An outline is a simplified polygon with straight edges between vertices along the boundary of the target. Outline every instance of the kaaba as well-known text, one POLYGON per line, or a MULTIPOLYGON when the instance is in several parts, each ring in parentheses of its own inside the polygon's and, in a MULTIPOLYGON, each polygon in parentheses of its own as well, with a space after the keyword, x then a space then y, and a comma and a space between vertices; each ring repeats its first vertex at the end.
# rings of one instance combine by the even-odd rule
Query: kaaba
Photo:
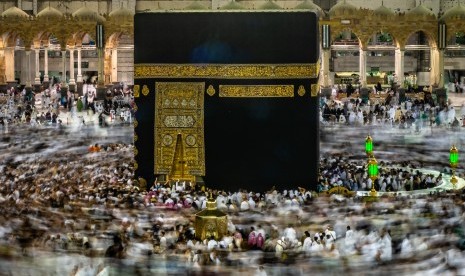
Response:
POLYGON ((319 40, 317 15, 309 11, 176 11, 170 12, 141 13, 135 14, 134 31, 134 80, 135 112, 134 133, 136 178, 144 179, 150 187, 157 180, 186 180, 204 184, 209 188, 231 191, 246 190, 261 192, 272 188, 283 189, 302 187, 315 191, 318 175, 319 153, 319 111, 318 106, 319 40))

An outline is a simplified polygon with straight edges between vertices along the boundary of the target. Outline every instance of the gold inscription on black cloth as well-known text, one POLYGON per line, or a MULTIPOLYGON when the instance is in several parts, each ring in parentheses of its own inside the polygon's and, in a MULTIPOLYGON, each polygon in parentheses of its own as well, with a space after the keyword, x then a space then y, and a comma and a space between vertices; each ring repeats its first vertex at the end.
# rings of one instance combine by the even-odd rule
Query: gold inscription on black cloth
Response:
POLYGON ((155 82, 155 89, 156 93, 155 114, 155 164, 154 173, 161 174, 171 175, 174 160, 178 134, 182 137, 184 161, 187 162, 187 166, 190 175, 205 175, 204 123, 204 104, 205 82, 155 82))
POLYGON ((317 84, 312 84, 311 87, 311 96, 313 97, 317 97, 319 92, 319 85, 317 84))
POLYGON ((219 96, 222 97, 294 97, 294 85, 219 85, 219 96))
POLYGON ((140 96, 140 86, 138 85, 134 85, 134 89, 133 87, 134 92, 134 96, 135 98, 139 98, 140 96))
POLYGON ((298 89, 298 95, 300 96, 304 96, 306 92, 304 86, 302 85, 300 85, 298 89))
POLYGON ((199 78, 234 79, 277 79, 316 78, 319 73, 319 66, 315 63, 306 63, 302 64, 197 64, 134 64, 134 79, 155 78, 199 78))

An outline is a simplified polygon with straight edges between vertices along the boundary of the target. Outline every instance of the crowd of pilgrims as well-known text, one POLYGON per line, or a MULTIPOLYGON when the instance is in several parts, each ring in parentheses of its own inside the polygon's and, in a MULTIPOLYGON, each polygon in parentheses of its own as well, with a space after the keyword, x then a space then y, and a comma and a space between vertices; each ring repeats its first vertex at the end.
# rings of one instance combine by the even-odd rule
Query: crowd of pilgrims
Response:
POLYGON ((12 87, 6 90, 6 93, 0 93, 0 126, 7 129, 8 125, 17 124, 26 124, 34 126, 39 125, 53 125, 58 126, 64 124, 68 124, 73 120, 79 120, 82 125, 86 125, 86 118, 88 119, 95 115, 99 125, 104 126, 108 125, 109 120, 123 123, 128 122, 132 122, 133 114, 134 98, 132 89, 124 84, 119 84, 107 90, 104 100, 97 100, 96 96, 97 92, 95 86, 91 84, 84 84, 82 89, 83 93, 79 96, 69 90, 62 92, 61 84, 57 83, 49 87, 42 87, 41 91, 36 94, 34 91, 29 91, 22 87, 12 87), (66 113, 66 122, 60 117, 60 113, 66 113), (81 115, 84 110, 87 116, 81 115))
POLYGON ((321 97, 320 121, 324 124, 332 124, 336 123, 340 124, 357 125, 375 125, 390 126, 405 129, 414 129, 418 131, 425 127, 436 126, 445 126, 455 128, 462 126, 462 121, 465 115, 465 106, 462 105, 458 113, 454 107, 449 103, 438 104, 432 97, 415 98, 399 97, 399 93, 394 90, 387 89, 381 93, 380 92, 370 93, 370 100, 359 97, 350 97, 350 93, 342 93, 341 89, 334 87, 331 97, 321 97), (384 95, 379 98, 372 97, 378 95, 384 95), (341 98, 341 94, 348 97, 341 98))
MULTIPOLYGON (((18 161, 4 157, 0 169, 0 251, 2 267, 13 274, 26 272, 21 260, 34 264, 32 275, 111 275, 155 273, 201 274, 207 272, 238 272, 248 275, 275 275, 281 270, 300 274, 342 271, 362 271, 367 268, 383 271, 424 271, 438 273, 450 271, 462 271, 465 245, 465 230, 463 220, 465 194, 459 192, 414 196, 387 196, 373 202, 367 202, 361 197, 345 198, 338 195, 322 196, 304 189, 262 192, 209 190, 180 181, 167 183, 157 182, 148 190, 141 188, 133 178, 133 145, 116 144, 95 144, 85 150, 72 153, 55 153, 49 157, 18 161), (228 214, 228 234, 219 240, 211 238, 200 240, 195 237, 194 215, 205 207, 211 192, 218 209, 228 214)), ((322 163, 322 171, 333 169, 335 162, 322 163)), ((7 149, 15 152, 15 145, 7 149)))
POLYGON ((366 191, 371 189, 373 185, 376 190, 382 192, 387 192, 410 191, 424 189, 430 189, 444 184, 443 173, 436 174, 422 172, 420 168, 412 162, 396 163, 381 161, 378 176, 374 183, 368 175, 366 167, 361 163, 335 154, 333 157, 320 159, 320 174, 318 184, 318 192, 327 191, 336 186, 344 187, 352 191, 366 191))
MULTIPOLYGON (((19 143, 14 136, 24 125, 12 123, 10 132, 2 134, 0 146, 0 264, 7 275, 98 275, 191 274, 220 273, 252 275, 278 275, 284 273, 303 275, 322 273, 367 272, 411 274, 415 273, 453 275, 465 273, 464 256, 465 243, 464 212, 465 194, 461 191, 405 196, 395 194, 370 201, 362 197, 324 196, 318 193, 336 186, 343 186, 354 191, 370 189, 372 184, 366 173, 365 160, 355 161, 342 154, 323 157, 320 161, 320 177, 317 191, 309 191, 301 188, 281 191, 271 190, 265 192, 213 190, 181 181, 157 182, 147 190, 134 180, 134 148, 132 144, 116 143, 81 145, 78 151, 53 151, 39 158, 17 158, 11 157, 43 150, 47 145, 28 149, 36 138, 58 141, 65 132, 35 125, 36 134, 19 143), (205 207, 210 193, 216 201, 217 208, 228 214, 228 234, 218 240, 209 237, 203 241, 196 238, 194 226, 195 214, 205 207)), ((412 163, 397 164, 393 162, 380 165, 380 176, 374 184, 378 191, 405 191, 442 185, 442 176, 425 174, 412 163)), ((373 107, 357 100, 343 104, 348 107, 351 102, 353 108, 373 107)), ((426 110, 427 104, 414 104, 408 110, 426 110)))

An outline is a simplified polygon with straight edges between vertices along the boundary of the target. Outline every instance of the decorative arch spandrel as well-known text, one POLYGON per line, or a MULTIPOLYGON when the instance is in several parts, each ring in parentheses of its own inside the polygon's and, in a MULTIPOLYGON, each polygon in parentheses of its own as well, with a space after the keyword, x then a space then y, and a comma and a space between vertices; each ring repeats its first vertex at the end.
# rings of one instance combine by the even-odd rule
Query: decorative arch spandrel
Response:
POLYGON ((459 32, 465 33, 465 21, 461 20, 452 20, 454 21, 450 21, 446 22, 447 28, 447 37, 446 35, 447 41, 449 41, 455 38, 456 34, 457 33, 461 33, 459 32))

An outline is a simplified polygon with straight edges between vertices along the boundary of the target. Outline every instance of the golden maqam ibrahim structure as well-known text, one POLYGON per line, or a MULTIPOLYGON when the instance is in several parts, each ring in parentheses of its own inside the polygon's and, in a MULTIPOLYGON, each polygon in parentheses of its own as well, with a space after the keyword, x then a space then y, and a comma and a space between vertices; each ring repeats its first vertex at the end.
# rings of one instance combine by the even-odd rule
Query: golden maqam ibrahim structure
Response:
POLYGON ((206 203, 207 208, 199 212, 195 216, 195 233, 196 237, 202 240, 213 238, 217 240, 221 239, 223 236, 227 235, 227 226, 228 222, 227 219, 227 215, 221 211, 217 209, 217 203, 210 193, 210 197, 206 203))
POLYGON ((357 1, 346 0, 258 1, 212 0, 208 1, 158 1, 124 0, 98 1, 62 1, 18 1, 2 1, 0 21, 0 90, 17 83, 30 87, 38 87, 42 84, 60 82, 80 91, 82 83, 88 81, 95 82, 98 76, 100 85, 109 85, 121 82, 133 85, 133 17, 136 12, 146 12, 180 10, 222 10, 227 11, 268 10, 277 12, 293 10, 312 10, 319 14, 322 46, 320 83, 322 87, 353 81, 351 75, 358 75, 357 81, 363 86, 381 81, 387 84, 386 75, 395 76, 395 81, 401 84, 407 80, 418 84, 442 87, 451 77, 444 76, 444 70, 465 69, 465 59, 461 56, 464 49, 461 42, 465 32, 465 4, 453 0, 433 1, 398 0, 388 1, 377 0, 357 1), (103 48, 100 59, 96 47, 96 24, 103 25, 103 48))

